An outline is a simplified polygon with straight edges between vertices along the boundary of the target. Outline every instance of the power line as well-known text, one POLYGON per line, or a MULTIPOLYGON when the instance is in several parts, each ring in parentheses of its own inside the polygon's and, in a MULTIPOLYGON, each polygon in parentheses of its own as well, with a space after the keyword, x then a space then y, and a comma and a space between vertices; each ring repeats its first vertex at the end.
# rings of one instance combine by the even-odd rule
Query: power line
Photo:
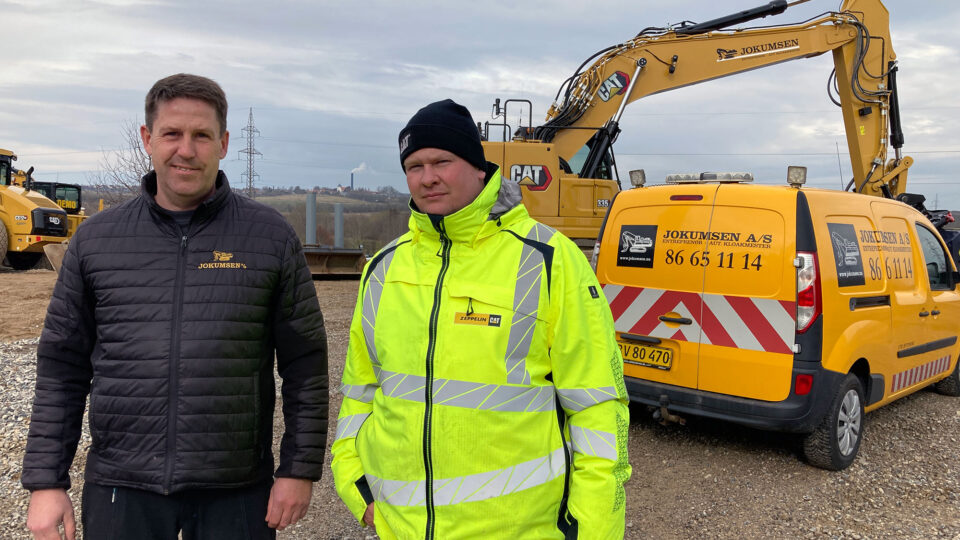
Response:
MULTIPOLYGON (((724 156, 743 157, 755 156, 764 157, 815 156, 834 156, 836 152, 818 152, 814 151, 802 152, 724 152, 706 153, 684 152, 620 152, 616 155, 624 156, 703 157, 720 157, 724 156)), ((28 162, 34 161, 35 156, 54 156, 80 154, 102 153, 99 151, 72 151, 68 152, 18 154, 21 160, 28 162)), ((329 143, 314 141, 283 140, 284 142, 310 144, 338 146, 350 146, 393 149, 395 146, 384 146, 344 143, 329 143)), ((943 155, 954 154, 960 154, 960 149, 937 149, 935 150, 905 150, 905 154, 943 155)), ((266 162, 287 165, 317 166, 312 162, 298 162, 286 160, 280 160, 262 159, 266 162)), ((238 157, 227 161, 247 161, 247 157, 238 157)), ((262 154, 254 149, 256 156, 262 154)), ((239 151, 246 154, 247 148, 239 151)), ((260 139, 277 140, 265 137, 260 139)), ((331 166, 331 170, 338 169, 331 166)), ((92 170, 83 172, 97 172, 92 170)), ((39 172, 34 175, 44 174, 39 172)))
MULTIPOLYGON (((708 157, 739 156, 758 156, 762 157, 771 156, 775 157, 780 156, 833 156, 835 152, 771 152, 767 153, 761 152, 740 153, 732 152, 706 153, 674 153, 666 152, 632 153, 619 151, 616 156, 655 156, 678 157, 687 157, 704 156, 708 157)), ((947 150, 905 151, 904 154, 960 154, 960 149, 955 150, 947 150)))
MULTIPOLYGON (((624 117, 660 117, 693 116, 699 117, 712 116, 760 116, 783 115, 803 115, 818 116, 835 114, 838 109, 810 110, 762 110, 752 109, 750 110, 726 111, 693 111, 689 110, 657 113, 653 112, 628 111, 624 113, 624 117)), ((960 109, 956 106, 947 106, 943 107, 919 107, 901 108, 901 112, 910 113, 916 111, 925 111, 930 110, 934 111, 955 110, 960 109)), ((837 122, 841 121, 838 117, 837 122)))
POLYGON ((396 145, 379 145, 364 143, 338 142, 322 141, 314 141, 302 139, 289 139, 266 137, 262 137, 263 140, 301 144, 307 144, 331 146, 363 147, 370 148, 378 148, 391 149, 396 148, 396 145))

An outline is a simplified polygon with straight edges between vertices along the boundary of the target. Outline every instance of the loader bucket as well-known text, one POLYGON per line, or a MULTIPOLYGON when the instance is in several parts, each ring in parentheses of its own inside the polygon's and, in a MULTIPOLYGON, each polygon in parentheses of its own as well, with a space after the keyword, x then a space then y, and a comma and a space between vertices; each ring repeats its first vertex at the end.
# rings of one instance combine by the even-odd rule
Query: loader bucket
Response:
POLYGON ((339 248, 328 246, 304 245, 304 254, 314 280, 348 280, 360 278, 366 259, 361 249, 339 248))
POLYGON ((44 244, 43 249, 47 259, 55 272, 59 273, 60 268, 67 248, 67 244, 63 243, 44 244))

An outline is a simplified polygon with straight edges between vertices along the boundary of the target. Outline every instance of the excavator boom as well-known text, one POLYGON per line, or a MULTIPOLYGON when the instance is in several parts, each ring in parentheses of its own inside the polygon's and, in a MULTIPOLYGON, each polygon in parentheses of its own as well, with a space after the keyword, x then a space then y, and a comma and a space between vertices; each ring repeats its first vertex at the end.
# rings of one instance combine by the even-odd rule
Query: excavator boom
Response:
POLYGON ((524 200, 532 214, 577 240, 594 239, 609 201, 620 187, 610 149, 620 132, 619 121, 627 105, 643 97, 794 60, 832 53, 837 96, 830 95, 842 112, 854 178, 849 189, 876 196, 896 197, 905 191, 907 171, 913 159, 899 155, 903 142, 896 91, 896 58, 889 33, 889 13, 880 0, 846 0, 840 9, 800 23, 744 29, 730 27, 785 11, 789 4, 784 0, 775 0, 765 5, 702 23, 663 28, 648 28, 629 40, 596 53, 563 83, 543 125, 519 132, 512 141, 484 143, 490 159, 501 164, 504 176, 524 185, 524 200), (892 144, 895 156, 887 156, 892 144))

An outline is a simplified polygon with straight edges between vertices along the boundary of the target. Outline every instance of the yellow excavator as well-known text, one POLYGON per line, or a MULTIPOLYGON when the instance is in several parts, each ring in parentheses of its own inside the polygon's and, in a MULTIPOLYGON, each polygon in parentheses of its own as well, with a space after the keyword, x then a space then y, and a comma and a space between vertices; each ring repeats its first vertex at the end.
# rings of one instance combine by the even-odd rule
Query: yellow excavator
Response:
POLYGON ((64 242, 70 237, 84 218, 80 205, 79 186, 53 184, 54 196, 60 199, 62 194, 63 204, 73 208, 66 210, 43 193, 49 183, 35 183, 32 178, 33 167, 23 172, 12 166, 17 157, 12 151, 0 149, 0 259, 4 258, 13 269, 22 270, 33 268, 43 257, 45 252, 54 268, 58 268, 65 248, 64 242), (74 194, 72 187, 78 188, 74 194))
POLYGON ((839 9, 796 24, 741 28, 737 25, 785 11, 791 5, 785 0, 774 0, 762 6, 698 24, 686 22, 663 28, 647 28, 625 42, 603 49, 586 60, 561 86, 542 126, 513 128, 506 122, 508 106, 531 108, 528 100, 495 101, 492 121, 479 126, 487 159, 500 165, 503 177, 521 183, 524 203, 533 217, 563 232, 585 249, 592 247, 612 198, 621 188, 612 146, 620 131, 619 122, 627 104, 650 95, 796 59, 813 57, 832 51, 835 68, 828 83, 831 98, 842 110, 854 178, 846 189, 882 197, 910 199, 905 192, 907 172, 914 160, 900 154, 903 143, 896 83, 897 63, 890 36, 888 11, 880 0, 845 0, 839 9), (489 140, 500 129, 502 142, 489 140), (887 156, 892 145, 894 156, 887 156))

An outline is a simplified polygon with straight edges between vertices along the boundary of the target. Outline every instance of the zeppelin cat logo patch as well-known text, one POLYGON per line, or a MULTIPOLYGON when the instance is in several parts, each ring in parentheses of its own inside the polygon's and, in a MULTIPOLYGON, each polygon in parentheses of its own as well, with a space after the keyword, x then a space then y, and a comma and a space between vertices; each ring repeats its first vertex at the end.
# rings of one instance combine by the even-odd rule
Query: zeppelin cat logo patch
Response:
POLYGON ((502 316, 495 314, 483 314, 473 313, 469 314, 460 312, 455 314, 455 324, 462 324, 484 326, 500 327, 502 316))

